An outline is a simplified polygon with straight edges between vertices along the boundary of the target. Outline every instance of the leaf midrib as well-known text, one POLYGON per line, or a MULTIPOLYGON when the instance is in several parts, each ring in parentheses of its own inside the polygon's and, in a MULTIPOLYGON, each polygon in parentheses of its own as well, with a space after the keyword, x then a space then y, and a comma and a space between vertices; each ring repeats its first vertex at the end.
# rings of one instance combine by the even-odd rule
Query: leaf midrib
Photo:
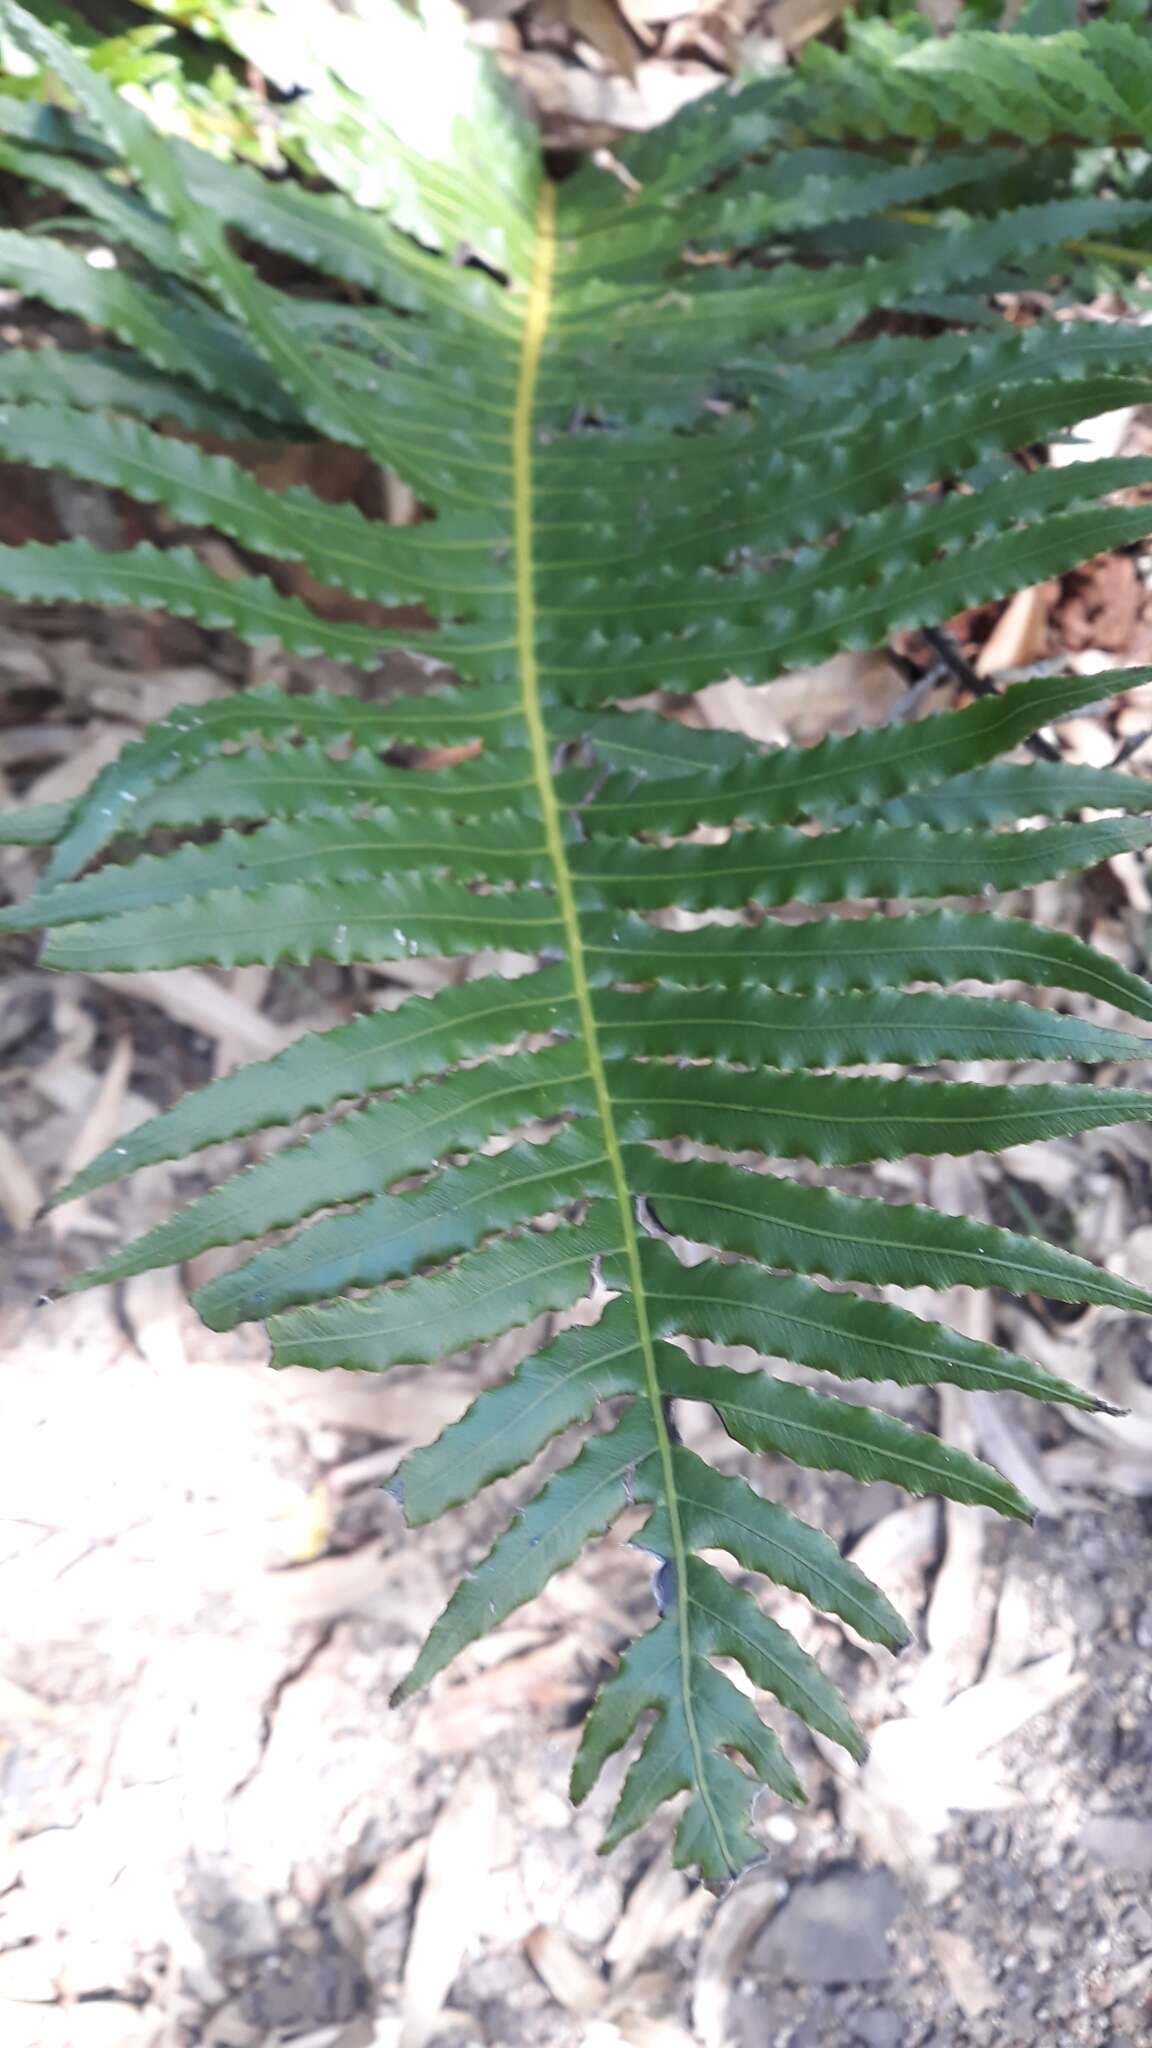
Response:
POLYGON ((556 257, 556 187, 544 178, 540 186, 532 271, 524 307, 520 363, 512 425, 513 506, 517 644, 520 689, 546 840, 568 952, 570 972, 620 1220, 647 1396, 660 1468, 675 1574, 681 1703, 694 1769, 694 1785, 725 1861, 735 1870, 743 1859, 729 1847, 721 1817, 710 1794, 690 1678, 692 1649, 687 1616, 687 1549, 679 1510, 672 1444, 664 1413, 631 1196, 596 1024, 572 875, 568 864, 560 809, 552 778, 551 751, 540 700, 540 669, 536 643, 536 572, 534 550, 534 418, 540 368, 552 310, 556 257))

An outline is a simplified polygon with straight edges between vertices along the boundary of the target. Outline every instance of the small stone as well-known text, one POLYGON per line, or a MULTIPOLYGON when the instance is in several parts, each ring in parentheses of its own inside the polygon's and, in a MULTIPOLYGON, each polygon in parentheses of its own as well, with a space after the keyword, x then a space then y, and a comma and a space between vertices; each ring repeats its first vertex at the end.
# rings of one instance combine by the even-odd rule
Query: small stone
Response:
POLYGON ((333 1944, 318 1955, 309 1955, 295 1947, 258 1959, 239 2002, 239 2010, 245 2022, 270 2029, 294 2027, 301 2030, 346 2022, 369 2007, 370 1990, 362 1968, 348 1952, 333 1944))
POLYGON ((760 1938, 751 1957, 752 1966, 778 1981, 826 1985, 885 1981, 891 1975, 892 1963, 887 1944, 888 1932, 905 1905, 899 1888, 887 1870, 866 1871, 853 1867, 813 1882, 797 1885, 760 1938))
POLYGON ((901 2048, 905 2040, 904 2024, 899 2014, 890 2008, 881 2007, 856 2016, 852 2022, 854 2043, 860 2044, 860 2048, 901 2048))
POLYGON ((795 1842, 799 1831, 796 1823, 789 1814, 779 1813, 770 1816, 764 1825, 763 1831, 768 1838, 779 1845, 788 1846, 795 1842))
POLYGON ((822 2013, 808 2017, 799 2023, 787 2037, 787 2048, 825 2048, 828 2040, 827 2023, 822 2013))
POLYGON ((928 1901, 932 1905, 939 1905, 952 1896, 961 1886, 964 1880, 964 1873, 961 1865, 950 1863, 940 1863, 932 1865, 926 1875, 925 1883, 928 1901))
POLYGON ((1026 1930, 1026 1940, 1036 1960, 1038 1968, 1045 1971, 1049 1970, 1066 1936, 1059 1927, 1038 1922, 1026 1930))
POLYGON ((1152 1821, 1118 1814, 1101 1814, 1088 1819, 1083 1830, 1080 1843, 1087 1853, 1116 1874, 1146 1878, 1152 1876, 1152 1821))

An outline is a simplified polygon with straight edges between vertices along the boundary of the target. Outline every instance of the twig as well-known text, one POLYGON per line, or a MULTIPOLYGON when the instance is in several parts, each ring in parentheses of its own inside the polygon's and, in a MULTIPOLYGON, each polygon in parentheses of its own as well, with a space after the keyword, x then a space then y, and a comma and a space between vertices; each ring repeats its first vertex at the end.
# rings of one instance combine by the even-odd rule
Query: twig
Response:
MULTIPOLYGON (((964 656, 950 635, 940 628, 925 627, 921 629, 923 637, 955 679, 976 696, 985 697, 1000 695, 994 684, 980 675, 964 656)), ((1035 757, 1058 763, 1062 758, 1059 749, 1037 733, 1025 742, 1035 757)))
POLYGON ((1152 727, 1130 735, 1122 742, 1109 765, 1113 768, 1120 767, 1135 755, 1152 737, 1152 727))

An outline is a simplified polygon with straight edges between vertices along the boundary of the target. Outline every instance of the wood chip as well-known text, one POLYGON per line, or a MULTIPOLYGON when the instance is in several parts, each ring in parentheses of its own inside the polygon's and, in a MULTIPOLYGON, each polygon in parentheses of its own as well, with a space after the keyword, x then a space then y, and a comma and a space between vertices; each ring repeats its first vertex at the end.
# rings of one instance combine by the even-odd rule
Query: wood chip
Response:
POLYGON ((124 670, 74 655, 65 666, 69 697, 119 720, 127 720, 142 728, 168 716, 178 708, 199 706, 232 693, 232 687, 224 677, 201 664, 148 671, 124 670))
POLYGON ((1063 1651, 1033 1661, 1016 1672, 983 1680, 937 1711, 886 1721, 873 1731, 869 1756, 862 1770, 845 1777, 842 1787, 844 1820, 871 1856, 895 1870, 926 1869, 934 1860, 936 1838, 950 1825, 954 1812, 1002 1810, 1018 1802, 1006 1782, 997 1753, 1001 1745, 1034 1717, 1066 1702, 1084 1683, 1084 1675, 1073 1670, 1070 1656, 1063 1651))
MULTIPOLYGON (((982 1666, 994 1622, 995 1584, 982 1568, 985 1531, 991 1517, 990 1511, 949 1501, 944 1506, 944 1554, 932 1591, 923 1628, 930 1651, 903 1694, 906 1705, 919 1714, 941 1705, 975 1679, 982 1666)), ((949 1322, 971 1338, 987 1342, 993 1337, 991 1297, 961 1288, 940 1302, 949 1322)), ((963 1391, 946 1385, 940 1389, 940 1437, 961 1451, 972 1453, 976 1438, 963 1391)), ((979 1198, 975 1196, 969 1213, 980 1214, 979 1198)))
POLYGON ((11 1140, 0 1131, 0 1208, 15 1230, 22 1232, 32 1224, 41 1207, 42 1195, 37 1179, 11 1140))
POLYGON ((697 2048, 692 2036, 675 2021, 636 2012, 621 2013, 615 2020, 593 2020, 583 2039, 582 2048, 697 2048))
POLYGON ((730 2000, 749 1948, 768 1919, 788 1894, 787 1883, 765 1872, 753 1871, 740 1880, 718 1904, 698 1950, 691 2014, 693 2028, 703 2048, 728 2048, 730 2000))
MULTIPOLYGON (((1152 1463, 1135 1460, 1125 1460, 1100 1446, 1079 1443, 1060 1446, 1044 1454, 1043 1465, 1047 1477, 1062 1489, 1080 1488, 1111 1491, 1136 1499, 1152 1497, 1152 1463)), ((1082 1497, 1071 1498, 1069 1503, 1090 1508, 1095 1506, 1086 1492, 1082 1497)))
POLYGON ((67 757, 34 781, 24 794, 29 805, 71 801, 83 794, 98 773, 119 756, 125 744, 137 737, 135 727, 109 724, 100 726, 86 743, 70 752, 67 757))
POLYGON ((964 1935, 937 1928, 930 1936, 936 1959, 949 1990, 966 2017, 974 2019, 998 2005, 999 1997, 972 1943, 964 1935))
MULTIPOLYGON (((124 1035, 118 1041, 90 1100, 74 1138, 66 1153, 56 1185, 62 1188, 94 1157, 112 1143, 133 1120, 128 1111, 128 1081, 133 1061, 133 1047, 130 1039, 124 1035)), ((100 1222, 86 1197, 50 1213, 47 1222, 52 1235, 58 1239, 100 1222)))
POLYGON ((670 1924, 688 1893, 688 1885, 683 1875, 672 1867, 662 1852, 655 1856, 631 1891, 620 1919, 607 1944, 604 1957, 612 1969, 614 1981, 622 1983, 635 1973, 652 1952, 666 1944, 671 1937, 670 1924))
POLYGON ((541 1926, 533 1930, 526 1939, 525 1951, 534 1968, 557 2003, 579 2017, 586 2018, 599 2013, 603 2008, 609 1992, 604 1980, 588 1961, 554 1928, 541 1926))
POLYGON ((426 1870, 404 1967, 399 2048, 422 2048, 430 2040, 475 1932, 493 1862, 498 1816, 496 1787, 485 1763, 475 1763, 462 1775, 439 1814, 428 1841, 426 1870))
MULTIPOLYGON (((259 963, 253 963, 231 970, 227 984, 229 995, 244 1007, 249 1016, 260 1016, 272 978, 271 968, 259 963)), ((213 1073, 217 1078, 245 1063, 248 1058, 246 1033, 238 1039, 221 1031, 217 1033, 213 1073)))
POLYGON ((302 1567, 269 1572, 261 1567, 253 1571, 250 1582, 239 1589, 258 1611, 294 1627, 321 1624, 352 1615, 387 1613, 390 1626, 408 1630, 414 1643, 422 1639, 444 1602, 446 1588, 433 1562, 401 1552, 390 1558, 381 1557, 379 1542, 374 1539, 353 1551, 326 1555, 302 1567))
POLYGON ((368 1879, 350 1894, 345 1903, 355 1922, 367 1933, 407 1904, 412 1888, 424 1873, 429 1839, 422 1838, 397 1851, 376 1868, 368 1879))
POLYGON ((1019 1489, 1041 1515, 1058 1519, 1070 1505, 1064 1495, 1050 1483, 1044 1472, 1038 1448, 1025 1423, 993 1395, 980 1391, 971 1391, 966 1399, 979 1450, 995 1467, 1019 1489))
POLYGON ((1068 466, 1076 463, 1111 458, 1120 452, 1136 414, 1135 406, 1118 409, 1080 422, 1071 431, 1071 437, 1056 443, 1049 450, 1049 464, 1055 468, 1068 466))
POLYGON ((184 1293, 178 1271, 170 1268, 135 1275, 126 1283, 122 1297, 123 1311, 139 1352, 158 1373, 172 1374, 182 1371, 188 1365, 183 1333, 185 1310, 184 1293))
POLYGON ((450 1687, 432 1701, 418 1720, 415 1738, 420 1746, 443 1756, 473 1752, 480 1737, 511 1717, 535 1716, 550 1722, 584 1692, 586 1682, 575 1665, 582 1647, 571 1635, 565 1635, 460 1685, 450 1687))
POLYGON ((93 1098, 62 1164, 60 1186, 67 1182, 121 1134, 128 1080, 133 1062, 132 1040, 122 1035, 117 1041, 97 1086, 93 1098))
MULTIPOLYGON (((202 970, 190 968, 98 975, 91 978, 123 995, 156 1005, 176 1022, 239 1049, 246 1058, 269 1058, 286 1047, 300 1032, 273 1023, 202 970)), ((314 1017, 309 1019, 308 1030, 322 1028, 314 1017)))
POLYGON ((899 1612, 911 1623, 920 1613, 927 1577, 937 1557, 941 1508, 935 1500, 929 1499, 908 1504, 885 1516, 868 1529, 849 1552, 850 1560, 885 1591, 899 1612))

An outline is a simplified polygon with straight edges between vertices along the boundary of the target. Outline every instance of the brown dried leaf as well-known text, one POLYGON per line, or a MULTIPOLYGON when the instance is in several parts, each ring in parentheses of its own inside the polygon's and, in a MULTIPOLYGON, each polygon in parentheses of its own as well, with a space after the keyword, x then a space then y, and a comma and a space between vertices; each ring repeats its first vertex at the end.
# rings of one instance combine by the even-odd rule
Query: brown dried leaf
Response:
POLYGON ((1038 661, 1045 652, 1050 610, 1059 593, 1059 585, 1047 583, 1020 591, 1009 601, 973 664, 978 675, 988 677, 1038 661))
POLYGON ((852 653, 837 656, 814 668, 790 672, 769 684, 750 686, 733 677, 698 692, 682 715, 689 725, 743 733, 762 743, 813 744, 832 733, 843 734, 887 723, 906 692, 904 679, 884 654, 852 653))
POLYGON ((847 6, 847 0, 776 0, 769 10, 768 23, 771 32, 782 44, 786 51, 797 50, 839 18, 847 6))
POLYGON ((615 0, 563 0, 564 11, 571 28, 605 59, 610 69, 631 80, 635 79, 637 68, 637 47, 633 31, 615 0))
POLYGON ((1117 654, 1128 652, 1135 640, 1145 595, 1133 556, 1114 554, 1100 556, 1064 579, 1064 595, 1053 616, 1064 646, 1075 653, 1091 648, 1117 654))
POLYGON ((716 85, 715 70, 691 63, 673 64, 662 59, 642 60, 632 80, 618 74, 599 74, 569 62, 550 50, 536 49, 502 57, 501 68, 518 81, 534 103, 543 121, 546 140, 553 146, 594 147, 615 142, 622 133, 642 132, 670 118, 682 107, 716 85))

